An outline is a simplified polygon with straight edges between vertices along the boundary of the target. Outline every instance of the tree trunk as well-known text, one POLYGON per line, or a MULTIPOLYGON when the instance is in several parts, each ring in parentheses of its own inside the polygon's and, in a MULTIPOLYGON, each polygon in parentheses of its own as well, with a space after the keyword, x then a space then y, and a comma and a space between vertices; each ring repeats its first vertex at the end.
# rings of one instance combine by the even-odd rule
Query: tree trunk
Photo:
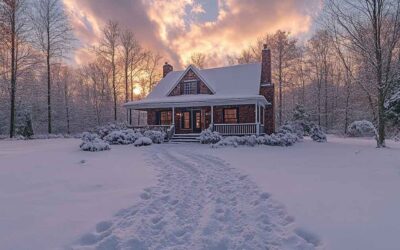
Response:
POLYGON ((385 109, 384 104, 385 100, 383 90, 379 90, 378 99, 378 128, 377 143, 377 147, 379 148, 381 147, 385 147, 385 109))
POLYGON ((15 105, 16 85, 16 57, 15 52, 16 50, 15 45, 16 47, 15 36, 16 36, 15 31, 15 10, 13 10, 11 26, 11 94, 11 98, 10 122, 10 138, 13 138, 15 135, 15 105))
POLYGON ((283 125, 282 124, 282 116, 283 110, 282 112, 283 106, 283 100, 282 87, 283 89, 282 82, 282 59, 280 55, 279 62, 278 76, 279 80, 279 126, 283 125))
POLYGON ((51 134, 52 132, 52 121, 51 102, 51 76, 50 53, 51 49, 50 42, 50 28, 51 27, 47 26, 47 53, 46 57, 47 69, 47 95, 48 115, 48 133, 51 134))
POLYGON ((65 106, 66 116, 66 122, 67 130, 67 134, 70 134, 70 119, 69 108, 68 91, 68 87, 67 82, 65 82, 64 91, 65 106))
POLYGON ((113 50, 112 59, 112 82, 113 88, 114 106, 114 120, 117 121, 117 101, 116 84, 116 74, 115 57, 115 53, 113 50))

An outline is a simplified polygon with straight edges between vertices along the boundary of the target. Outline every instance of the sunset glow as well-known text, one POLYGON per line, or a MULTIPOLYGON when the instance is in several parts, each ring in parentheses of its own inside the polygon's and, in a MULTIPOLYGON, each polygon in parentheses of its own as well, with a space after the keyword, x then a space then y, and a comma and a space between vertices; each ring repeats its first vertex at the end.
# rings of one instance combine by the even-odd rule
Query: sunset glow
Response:
POLYGON ((79 64, 88 61, 86 48, 97 43, 101 33, 101 28, 108 19, 116 20, 133 31, 142 45, 147 48, 157 51, 175 66, 180 68, 188 64, 190 57, 193 53, 205 53, 211 57, 210 66, 220 65, 225 63, 227 55, 237 54, 242 49, 253 43, 260 37, 268 33, 274 32, 279 29, 290 31, 292 35, 301 38, 309 34, 313 23, 313 16, 321 10, 322 0, 253 0, 249 1, 231 0, 120 0, 117 5, 114 1, 104 0, 63 0, 72 17, 72 22, 75 33, 79 41, 79 45, 74 54, 74 61, 79 64))

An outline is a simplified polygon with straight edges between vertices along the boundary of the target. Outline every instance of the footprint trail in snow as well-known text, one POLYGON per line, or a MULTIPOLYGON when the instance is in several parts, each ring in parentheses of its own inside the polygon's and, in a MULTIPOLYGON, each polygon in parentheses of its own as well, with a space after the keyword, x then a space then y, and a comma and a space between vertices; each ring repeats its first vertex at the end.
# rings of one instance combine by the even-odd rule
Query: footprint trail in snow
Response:
POLYGON ((255 183, 249 179, 246 175, 242 175, 221 159, 208 155, 204 155, 189 151, 183 147, 178 150, 159 146, 155 146, 150 149, 149 156, 149 163, 157 167, 160 173, 157 186, 145 189, 141 196, 141 201, 132 207, 119 211, 112 220, 98 223, 94 232, 83 235, 75 246, 69 249, 96 249, 100 250, 125 249, 139 250, 156 249, 213 249, 217 250, 230 249, 299 249, 303 250, 320 248, 319 238, 301 229, 294 230, 293 217, 288 216, 283 206, 271 199, 269 194, 261 192, 255 183))

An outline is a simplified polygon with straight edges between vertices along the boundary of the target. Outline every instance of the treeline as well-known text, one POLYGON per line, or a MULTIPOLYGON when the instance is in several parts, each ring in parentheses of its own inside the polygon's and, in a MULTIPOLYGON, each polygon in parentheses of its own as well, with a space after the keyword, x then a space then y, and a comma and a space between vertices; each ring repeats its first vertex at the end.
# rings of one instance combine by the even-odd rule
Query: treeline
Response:
POLYGON ((111 20, 103 27, 101 41, 95 46, 88 45, 86 63, 82 65, 76 66, 66 63, 79 41, 74 38, 70 22, 60 0, 39 0, 35 1, 19 0, 0 0, 0 125, 0 134, 7 134, 11 137, 21 133, 29 122, 32 126, 34 132, 38 134, 49 133, 73 133, 83 131, 98 125, 116 121, 126 121, 127 117, 126 111, 121 107, 124 102, 144 97, 160 79, 161 61, 162 57, 157 53, 144 49, 136 39, 133 31, 111 20))
MULTIPOLYGON (((365 119, 371 121, 375 124, 378 133, 377 142, 378 146, 384 146, 384 141, 387 133, 392 134, 400 132, 400 1, 394 0, 327 0, 322 14, 318 23, 319 28, 307 42, 301 43, 287 32, 281 30, 263 37, 237 55, 228 56, 229 64, 260 62, 263 44, 267 44, 272 51, 272 58, 273 78, 276 88, 277 125, 281 125, 291 118, 292 112, 296 105, 300 104, 313 114, 313 120, 328 132, 347 133, 347 128, 352 121, 365 119)), ((206 64, 207 60, 204 55, 194 54, 191 62, 203 68, 206 64)))

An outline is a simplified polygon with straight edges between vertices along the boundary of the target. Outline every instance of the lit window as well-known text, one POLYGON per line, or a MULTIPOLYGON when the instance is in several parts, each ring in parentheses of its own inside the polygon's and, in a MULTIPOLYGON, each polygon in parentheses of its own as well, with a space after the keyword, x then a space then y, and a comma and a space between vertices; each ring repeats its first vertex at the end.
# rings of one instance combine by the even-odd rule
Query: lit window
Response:
POLYGON ((185 82, 184 85, 184 94, 186 95, 193 94, 197 94, 197 81, 192 81, 188 82, 185 82))
POLYGON ((191 125, 190 127, 190 112, 183 112, 183 124, 182 128, 186 129, 190 129, 191 125))
POLYGON ((172 112, 170 111, 162 111, 160 114, 160 125, 170 125, 172 122, 172 112))
POLYGON ((238 123, 238 113, 236 108, 233 108, 229 109, 224 109, 224 123, 238 123))

